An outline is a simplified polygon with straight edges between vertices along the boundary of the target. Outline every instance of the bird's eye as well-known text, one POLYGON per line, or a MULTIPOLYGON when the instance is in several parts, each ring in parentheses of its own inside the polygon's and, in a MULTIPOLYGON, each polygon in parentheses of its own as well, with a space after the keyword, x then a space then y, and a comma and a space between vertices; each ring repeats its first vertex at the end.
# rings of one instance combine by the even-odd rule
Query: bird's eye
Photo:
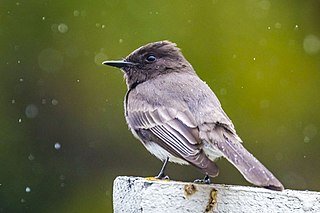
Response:
POLYGON ((156 60, 156 57, 153 55, 148 55, 146 58, 147 63, 148 62, 152 62, 156 60))

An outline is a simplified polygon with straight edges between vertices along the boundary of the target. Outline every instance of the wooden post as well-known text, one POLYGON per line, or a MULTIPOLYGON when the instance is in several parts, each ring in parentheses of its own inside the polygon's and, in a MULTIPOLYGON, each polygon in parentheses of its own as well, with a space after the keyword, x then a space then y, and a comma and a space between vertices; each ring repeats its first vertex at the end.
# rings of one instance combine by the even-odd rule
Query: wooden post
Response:
POLYGON ((255 187, 224 185, 212 184, 208 185, 202 184, 197 184, 189 182, 182 182, 167 180, 156 180, 152 178, 131 177, 121 176, 115 179, 113 189, 113 207, 115 213, 127 212, 140 213, 178 213, 223 212, 229 213, 234 212, 256 212, 260 213, 265 212, 277 212, 281 213, 304 212, 320 213, 320 192, 291 190, 288 189, 281 192, 255 187))

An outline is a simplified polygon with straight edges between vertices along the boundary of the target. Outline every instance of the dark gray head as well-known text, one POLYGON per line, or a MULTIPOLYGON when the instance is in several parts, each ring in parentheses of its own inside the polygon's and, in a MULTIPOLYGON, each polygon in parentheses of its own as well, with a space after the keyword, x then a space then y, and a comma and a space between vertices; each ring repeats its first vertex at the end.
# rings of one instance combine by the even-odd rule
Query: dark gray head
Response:
POLYGON ((192 67, 184 57, 179 49, 176 44, 169 41, 160 41, 158 42, 150 43, 137 49, 127 56, 124 60, 118 61, 107 61, 103 62, 103 64, 120 68, 125 74, 127 82, 129 88, 136 86, 136 85, 145 81, 167 73, 174 72, 194 72, 192 67))

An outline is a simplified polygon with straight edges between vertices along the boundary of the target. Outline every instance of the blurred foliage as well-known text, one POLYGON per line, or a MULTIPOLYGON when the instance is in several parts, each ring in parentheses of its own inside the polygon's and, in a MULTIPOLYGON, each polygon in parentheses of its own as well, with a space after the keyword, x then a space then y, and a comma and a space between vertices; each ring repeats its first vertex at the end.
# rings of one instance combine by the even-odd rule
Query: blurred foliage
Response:
MULTIPOLYGON (((149 154, 127 129, 123 114, 123 98, 126 88, 121 72, 101 65, 102 60, 123 58, 137 47, 149 42, 166 39, 176 42, 198 73, 210 86, 220 99, 225 110, 232 119, 247 148, 271 170, 288 188, 297 189, 320 190, 319 150, 320 104, 319 92, 320 86, 320 37, 319 16, 320 2, 315 0, 299 1, 246 0, 242 1, 157 1, 117 1, 99 0, 90 2, 82 0, 73 1, 35 0, 1 0, 0 15, 0 70, 1 74, 0 95, 0 212, 112 212, 112 180, 119 175, 151 176, 156 175, 162 163, 149 154)), ((247 184, 239 173, 225 160, 220 160, 221 175, 212 181, 218 183, 247 184)), ((169 164, 168 173, 172 179, 189 181, 203 176, 195 168, 169 164)))

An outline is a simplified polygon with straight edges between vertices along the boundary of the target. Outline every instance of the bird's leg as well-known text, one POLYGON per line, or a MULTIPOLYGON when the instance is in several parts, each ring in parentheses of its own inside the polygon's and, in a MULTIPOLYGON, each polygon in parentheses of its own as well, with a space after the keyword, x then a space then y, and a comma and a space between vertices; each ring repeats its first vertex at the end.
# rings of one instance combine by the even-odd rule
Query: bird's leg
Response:
POLYGON ((194 180, 194 183, 209 184, 211 183, 210 177, 208 175, 207 173, 203 179, 198 179, 194 180))
POLYGON ((169 160, 169 158, 168 156, 165 160, 163 165, 159 173, 155 178, 158 179, 162 180, 166 179, 170 179, 169 178, 167 175, 166 176, 164 172, 167 164, 169 160))

